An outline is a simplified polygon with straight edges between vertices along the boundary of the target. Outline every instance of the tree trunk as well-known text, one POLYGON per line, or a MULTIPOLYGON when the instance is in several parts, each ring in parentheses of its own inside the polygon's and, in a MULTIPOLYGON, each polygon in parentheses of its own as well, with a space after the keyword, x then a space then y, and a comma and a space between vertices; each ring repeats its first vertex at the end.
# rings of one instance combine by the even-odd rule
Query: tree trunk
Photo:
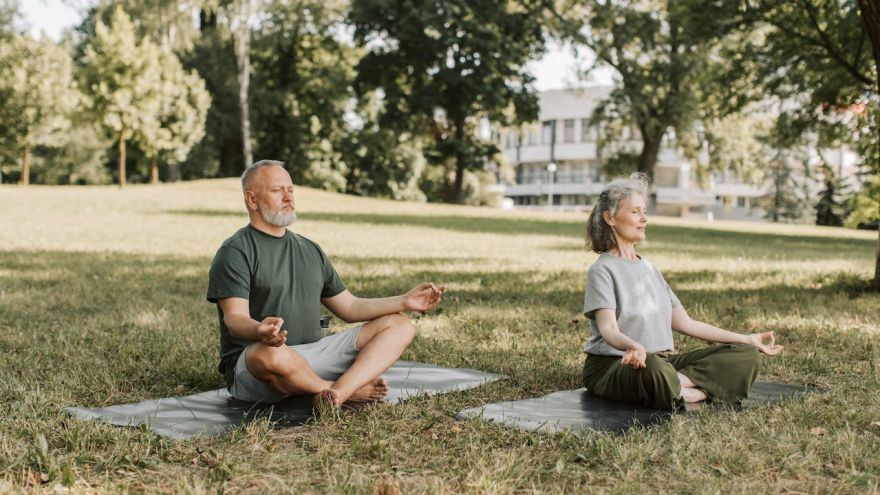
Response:
POLYGON ((465 165, 466 157, 463 152, 464 126, 464 121, 454 121, 455 129, 455 134, 456 152, 455 154, 456 170, 452 197, 454 202, 460 204, 463 202, 463 178, 465 170, 465 165))
POLYGON ((119 155, 118 169, 119 179, 119 186, 123 188, 126 184, 126 166, 125 162, 126 158, 126 152, 125 143, 124 130, 119 132, 119 143, 118 147, 119 155))
POLYGON ((22 153, 22 170, 21 185, 25 186, 29 186, 30 165, 29 160, 30 150, 29 145, 25 144, 23 148, 22 153))
POLYGON ((159 183, 159 173, 157 160, 153 159, 151 162, 151 176, 150 183, 155 185, 159 183))
MULTIPOLYGON (((859 0, 858 2, 866 30, 872 43, 872 51, 875 62, 875 69, 878 95, 880 92, 880 4, 875 0, 859 0)), ((874 278, 869 286, 874 290, 880 291, 880 225, 878 225, 878 244, 876 253, 874 278)), ((878 165, 876 170, 880 171, 880 165, 878 165)), ((878 136, 878 142, 880 142, 880 136, 878 136)), ((880 118, 879 114, 876 118, 880 118)))
POLYGON ((649 133, 642 131, 643 147, 639 158, 638 171, 646 174, 653 183, 654 176, 654 170, 659 152, 663 134, 662 130, 649 133))
POLYGON ((243 147, 244 168, 250 166, 253 161, 250 137, 249 105, 248 100, 250 68, 250 27, 249 22, 252 11, 252 0, 239 0, 237 16, 238 22, 235 44, 238 70, 239 92, 239 99, 241 114, 241 127, 243 147))

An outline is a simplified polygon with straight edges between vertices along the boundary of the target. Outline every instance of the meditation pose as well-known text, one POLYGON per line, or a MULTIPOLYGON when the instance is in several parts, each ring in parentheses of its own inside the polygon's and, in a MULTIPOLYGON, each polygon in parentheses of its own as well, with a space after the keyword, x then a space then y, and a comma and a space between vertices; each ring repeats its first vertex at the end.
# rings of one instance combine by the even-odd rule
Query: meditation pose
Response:
POLYGON ((602 191, 588 221, 588 235, 592 249, 600 255, 587 273, 584 313, 590 322, 592 334, 584 349, 587 355, 583 372, 583 385, 593 394, 605 398, 665 409, 681 408, 684 402, 714 401, 736 403, 747 397, 760 367, 760 352, 772 356, 781 352, 782 346, 776 345, 772 332, 742 335, 691 319, 657 268, 637 254, 635 245, 646 239, 647 216, 646 211, 647 181, 635 174, 631 179, 619 179, 612 182, 602 191), (672 330, 716 344, 689 352, 674 354, 672 330))
POLYGON ((387 383, 380 375, 396 361, 414 338, 415 328, 402 311, 427 311, 440 304, 443 288, 425 282, 401 296, 371 299, 356 297, 348 291, 327 256, 316 243, 287 229, 296 219, 292 179, 281 162, 264 160, 253 164, 242 175, 241 182, 250 221, 222 244, 215 256, 210 269, 207 299, 218 305, 220 348, 219 369, 232 396, 243 401, 276 402, 292 395, 310 395, 316 402, 337 406, 349 401, 370 401, 382 399, 389 392, 387 383), (322 335, 320 308, 321 303, 345 322, 367 322, 328 336, 322 335))

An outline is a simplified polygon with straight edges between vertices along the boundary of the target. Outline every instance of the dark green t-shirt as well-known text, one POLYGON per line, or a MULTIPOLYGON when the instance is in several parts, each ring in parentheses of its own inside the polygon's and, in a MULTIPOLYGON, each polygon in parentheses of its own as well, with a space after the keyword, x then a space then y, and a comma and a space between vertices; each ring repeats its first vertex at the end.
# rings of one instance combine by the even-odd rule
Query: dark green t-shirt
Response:
MULTIPOLYGON (((320 324, 321 299, 335 296, 344 291, 345 287, 326 255, 316 243, 289 230, 283 237, 272 236, 249 225, 238 231, 221 245, 213 260, 210 270, 207 298, 212 304, 223 298, 236 297, 249 300, 250 317, 258 321, 270 316, 280 317, 284 320, 282 328, 288 332, 286 343, 292 345, 315 342, 323 336, 320 324)), ((235 361, 250 342, 237 340, 231 336, 225 324, 222 310, 217 303, 220 337, 220 369, 230 386, 235 361)))

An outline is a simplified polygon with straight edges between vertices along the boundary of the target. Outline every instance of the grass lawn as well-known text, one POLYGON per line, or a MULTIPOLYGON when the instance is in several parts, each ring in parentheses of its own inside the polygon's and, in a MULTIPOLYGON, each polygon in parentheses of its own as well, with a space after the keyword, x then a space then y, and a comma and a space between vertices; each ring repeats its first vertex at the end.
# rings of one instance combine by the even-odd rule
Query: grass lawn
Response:
MULTIPOLYGON (((857 292, 872 272, 877 233, 800 226, 711 223, 653 218, 641 253, 659 267, 692 316, 741 333, 773 329, 786 349, 778 358, 765 358, 761 380, 818 385, 828 391, 781 405, 737 412, 718 410, 678 416, 666 424, 623 434, 531 434, 479 421, 453 419, 454 411, 495 401, 526 398, 580 386, 581 347, 588 335, 581 309, 585 270, 595 257, 584 248, 584 214, 513 214, 487 209, 401 203, 343 196, 302 188, 296 190, 299 218, 294 230, 320 243, 353 293, 364 296, 392 295, 428 279, 448 286, 442 307, 416 321, 420 334, 403 358, 449 366, 478 368, 510 377, 477 389, 321 418, 301 427, 276 430, 263 421, 218 438, 171 442, 140 429, 115 427, 68 419, 65 406, 101 406, 197 392, 222 386, 215 368, 218 349, 216 311, 205 299, 208 265, 219 244, 247 221, 235 179, 146 187, 0 187, 0 491, 52 491, 60 483, 73 483, 73 492, 398 493, 653 493, 867 493, 880 491, 880 295, 857 292)), ((701 343, 677 338, 677 345, 685 351, 701 343)))

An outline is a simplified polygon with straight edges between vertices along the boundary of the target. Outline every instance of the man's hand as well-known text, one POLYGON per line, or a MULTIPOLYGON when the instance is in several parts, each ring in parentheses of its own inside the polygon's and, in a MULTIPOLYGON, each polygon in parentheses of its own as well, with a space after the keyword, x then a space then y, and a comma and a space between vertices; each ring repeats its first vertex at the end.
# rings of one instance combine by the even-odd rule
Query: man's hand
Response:
POLYGON ((778 354, 783 350, 783 346, 776 344, 774 334, 771 330, 770 332, 751 334, 745 337, 749 344, 757 348, 761 352, 769 356, 774 356, 778 354))
POLYGON ((642 368, 646 368, 646 352, 643 346, 637 344, 637 345, 626 350, 625 354, 621 360, 621 366, 629 365, 636 369, 642 368))
POLYGON ((285 344, 286 342, 287 331, 281 329, 283 324, 283 319, 276 317, 268 317, 259 322, 256 332, 258 340, 269 346, 279 347, 285 344))
POLYGON ((432 283, 423 283, 407 292, 404 296, 404 306, 406 310, 415 311, 426 312, 437 306, 441 301, 443 292, 445 291, 445 287, 439 287, 432 283))

